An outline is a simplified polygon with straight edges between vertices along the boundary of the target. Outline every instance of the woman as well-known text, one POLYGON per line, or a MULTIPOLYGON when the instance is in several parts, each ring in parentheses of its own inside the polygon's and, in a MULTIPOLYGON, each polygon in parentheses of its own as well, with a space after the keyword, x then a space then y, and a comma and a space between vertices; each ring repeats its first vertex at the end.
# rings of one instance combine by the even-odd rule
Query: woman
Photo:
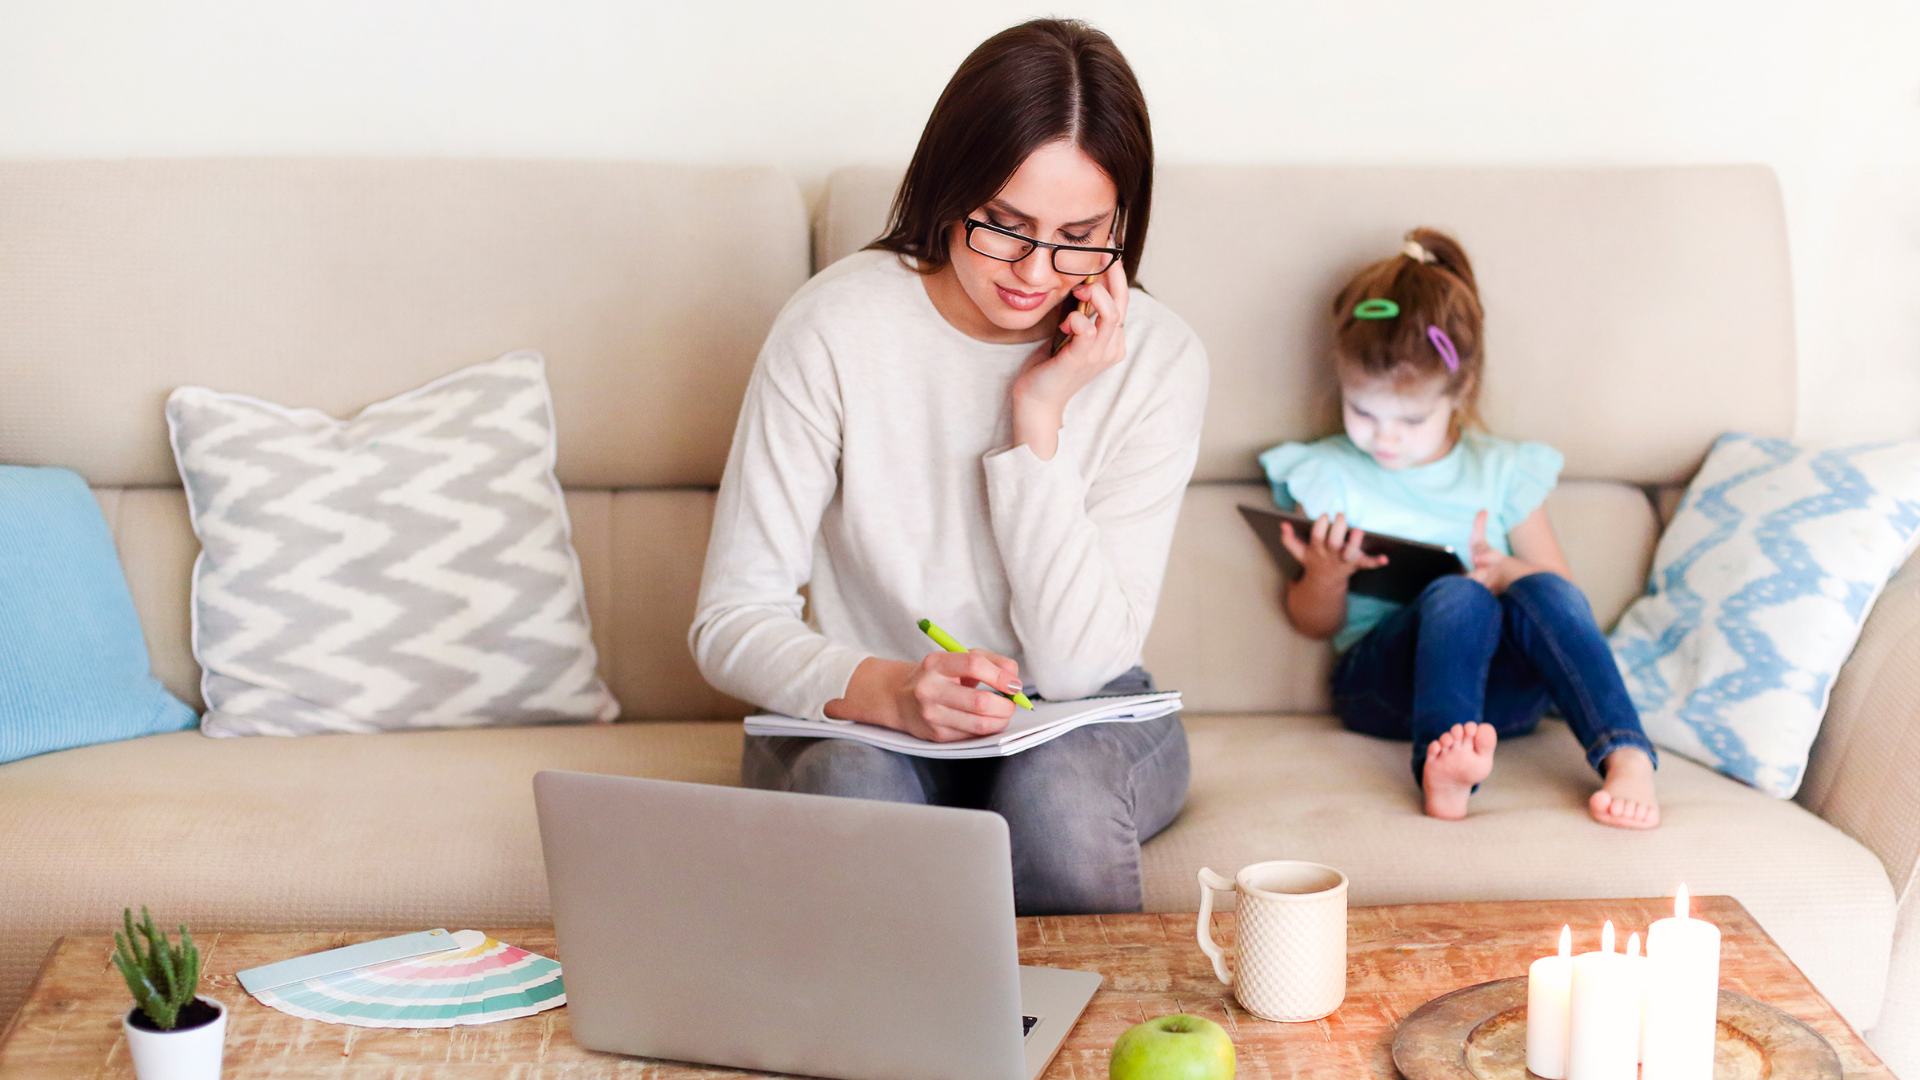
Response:
MULTIPOLYGON (((777 318, 750 381, 720 491, 691 643, 703 675, 719 689, 782 714, 869 722, 944 742, 1002 730, 1015 705, 987 688, 1029 688, 1052 700, 1152 688, 1138 661, 1153 615, 1181 497, 1195 461, 1207 382, 1205 354, 1191 329, 1146 294, 1127 291, 1149 224, 1152 152, 1146 106, 1126 61, 1106 36, 1076 21, 1036 20, 998 34, 969 55, 938 101, 895 200, 889 232, 869 248, 815 276, 777 318), (975 651, 940 652, 916 628, 929 617, 975 651), (1049 345, 1057 327, 1067 339, 1056 355, 1049 345)), ((1189 767, 1184 733, 1177 718, 1091 726, 1007 759, 933 762, 846 740, 748 737, 742 781, 765 788, 994 809, 1010 823, 1017 908, 1025 914, 1140 910, 1139 843, 1169 824, 1184 801, 1189 767)))

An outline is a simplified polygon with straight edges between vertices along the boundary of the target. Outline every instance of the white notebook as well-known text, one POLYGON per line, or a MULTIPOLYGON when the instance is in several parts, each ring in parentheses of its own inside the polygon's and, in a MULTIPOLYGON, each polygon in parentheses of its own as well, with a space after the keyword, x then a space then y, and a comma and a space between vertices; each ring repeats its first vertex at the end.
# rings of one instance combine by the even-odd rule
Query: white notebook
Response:
POLYGON ((920 757, 958 759, 1010 756, 1089 724, 1112 722, 1142 722, 1181 711, 1181 695, 1176 691, 1147 694, 1037 702, 1032 710, 1019 709, 1004 730, 994 735, 946 743, 932 742, 895 730, 848 720, 809 720, 774 714, 749 715, 744 721, 747 734, 855 739, 890 750, 920 757))

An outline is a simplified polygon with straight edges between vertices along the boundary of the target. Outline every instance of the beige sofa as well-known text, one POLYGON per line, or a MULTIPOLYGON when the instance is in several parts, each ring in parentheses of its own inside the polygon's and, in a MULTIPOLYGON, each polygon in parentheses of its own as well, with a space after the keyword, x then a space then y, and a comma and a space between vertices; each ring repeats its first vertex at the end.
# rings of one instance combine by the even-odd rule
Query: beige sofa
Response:
MULTIPOLYGON (((341 927, 395 930, 541 923, 548 915, 528 778, 550 766, 730 784, 736 780, 740 706, 703 685, 684 645, 713 501, 739 397, 762 334, 806 274, 875 235, 895 173, 861 168, 836 174, 811 230, 797 187, 777 170, 612 163, 233 161, 0 162, 0 462, 66 464, 88 476, 113 527, 161 679, 196 705, 187 584, 195 546, 164 436, 160 401, 174 385, 198 383, 343 414, 465 364, 528 346, 548 355, 569 501, 604 673, 626 711, 613 726, 215 740, 187 731, 0 764, 0 1018, 11 1013, 56 934, 104 931, 129 903, 206 930, 341 927)), ((1781 204, 1771 174, 1751 167, 1549 171, 1165 167, 1142 280, 1201 333, 1214 362, 1208 428, 1145 660, 1164 685, 1185 691, 1195 773, 1187 811, 1145 850, 1147 904, 1155 910, 1192 909, 1195 870, 1282 856, 1324 860, 1349 872, 1355 904, 1473 898, 1667 895, 1676 884, 1740 898, 1847 1018, 1900 1067, 1920 1076, 1920 919, 1909 899, 1920 828, 1920 569, 1895 580, 1842 678, 1803 793, 1782 803, 1671 755, 1660 774, 1666 824, 1651 835, 1603 829, 1582 812, 1593 780, 1559 724, 1508 745, 1464 824, 1422 818, 1401 747, 1346 733, 1326 714, 1327 648, 1294 636, 1279 613, 1277 577, 1232 507, 1265 497, 1252 454, 1277 440, 1313 435, 1328 414, 1324 310, 1334 285, 1418 222, 1455 229, 1477 259, 1490 312, 1487 414, 1499 433, 1551 441, 1567 453, 1567 479, 1548 504, 1579 580, 1609 623, 1640 589, 1662 514, 1721 430, 1790 434, 1796 401, 1791 304, 1781 204)))

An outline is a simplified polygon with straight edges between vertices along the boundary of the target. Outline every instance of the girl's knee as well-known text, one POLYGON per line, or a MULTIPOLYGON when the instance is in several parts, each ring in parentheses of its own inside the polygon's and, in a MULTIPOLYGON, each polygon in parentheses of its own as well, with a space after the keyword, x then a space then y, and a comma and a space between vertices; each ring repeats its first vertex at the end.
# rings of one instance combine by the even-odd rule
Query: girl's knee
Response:
POLYGON ((1562 615, 1592 619, 1591 608, 1584 593, 1572 582, 1556 573, 1542 571, 1520 578, 1508 586, 1508 594, 1516 602, 1524 602, 1533 610, 1541 614, 1562 615))
POLYGON ((1495 617, 1499 610, 1499 599, 1482 583, 1462 574, 1445 576, 1435 580, 1424 589, 1416 602, 1420 607, 1423 620, 1438 617, 1456 616, 1473 617, 1495 617))

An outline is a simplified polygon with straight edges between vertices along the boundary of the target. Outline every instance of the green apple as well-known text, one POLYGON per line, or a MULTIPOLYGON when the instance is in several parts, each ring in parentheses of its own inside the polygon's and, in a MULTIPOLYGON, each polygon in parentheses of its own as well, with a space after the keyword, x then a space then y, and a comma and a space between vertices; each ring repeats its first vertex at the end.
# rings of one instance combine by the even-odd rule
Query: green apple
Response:
POLYGON ((1211 1020, 1188 1014, 1174 1014, 1153 1019, 1128 1029, 1117 1040, 1110 1055, 1109 1080, 1231 1080, 1236 1071, 1235 1054, 1231 1039, 1223 1028, 1211 1020))

